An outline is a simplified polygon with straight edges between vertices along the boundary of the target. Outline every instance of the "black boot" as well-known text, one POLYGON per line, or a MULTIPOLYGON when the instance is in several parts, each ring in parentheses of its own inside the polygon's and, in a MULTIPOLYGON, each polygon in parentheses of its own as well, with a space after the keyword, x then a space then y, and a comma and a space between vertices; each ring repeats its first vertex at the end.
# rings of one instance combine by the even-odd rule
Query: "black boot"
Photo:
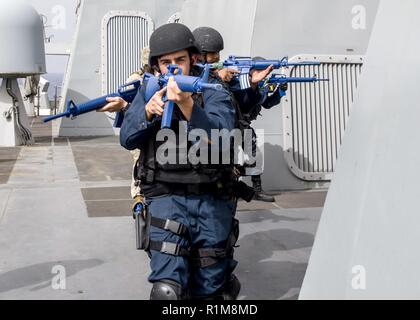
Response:
POLYGON ((255 192, 254 200, 258 201, 269 202, 275 202, 275 198, 274 197, 267 194, 262 190, 261 177, 262 176, 252 176, 252 179, 253 187, 256 193, 255 192))
POLYGON ((240 292, 241 288, 241 284, 238 279, 234 274, 230 274, 232 275, 229 278, 229 279, 225 285, 225 289, 223 295, 223 300, 237 300, 237 298, 240 292))

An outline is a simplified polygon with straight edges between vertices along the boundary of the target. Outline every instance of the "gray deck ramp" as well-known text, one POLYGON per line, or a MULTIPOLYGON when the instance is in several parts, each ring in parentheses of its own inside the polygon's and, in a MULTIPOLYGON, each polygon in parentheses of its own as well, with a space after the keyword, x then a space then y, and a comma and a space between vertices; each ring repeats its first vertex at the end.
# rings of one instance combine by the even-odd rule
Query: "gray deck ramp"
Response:
MULTIPOLYGON (((131 155, 119 146, 117 137, 63 138, 48 138, 49 132, 34 130, 38 142, 34 146, 12 149, 0 148, 0 159, 9 159, 0 163, 5 173, 0 183, 0 299, 148 299, 151 286, 147 281, 149 262, 146 254, 135 250, 134 226, 129 210, 131 202, 129 194, 130 173, 132 164, 131 155), (66 273, 66 290, 54 289, 52 284, 56 275, 53 271, 55 266, 63 266, 66 273)), ((241 234, 236 256, 239 261, 237 273, 243 285, 240 299, 296 299, 300 289, 325 196, 325 192, 287 192, 276 196, 277 202, 273 204, 257 203, 240 203, 237 215, 241 222, 241 234)))

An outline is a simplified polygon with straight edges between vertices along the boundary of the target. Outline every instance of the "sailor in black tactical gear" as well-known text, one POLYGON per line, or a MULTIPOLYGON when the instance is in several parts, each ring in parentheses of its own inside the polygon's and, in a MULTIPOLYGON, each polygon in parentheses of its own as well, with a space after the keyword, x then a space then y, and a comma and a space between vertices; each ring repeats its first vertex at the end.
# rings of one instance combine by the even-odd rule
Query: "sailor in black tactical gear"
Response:
MULTIPOLYGON (((220 53, 224 48, 224 41, 222 35, 216 30, 210 27, 199 27, 194 30, 193 34, 199 47, 201 52, 200 61, 208 64, 216 63, 220 61, 220 53)), ((238 72, 233 69, 225 68, 216 72, 220 79, 227 83, 229 83, 238 72)))
POLYGON ((224 48, 224 42, 223 38, 220 33, 216 30, 212 28, 208 27, 199 27, 193 31, 193 34, 201 52, 203 56, 203 60, 209 63, 214 63, 220 61, 220 53, 224 48))
MULTIPOLYGON (((183 93, 172 78, 165 89, 158 91, 147 103, 145 100, 146 82, 125 114, 120 136, 121 145, 130 150, 137 148, 141 149, 141 154, 137 169, 142 191, 146 199, 147 209, 144 213, 146 235, 142 244, 150 256, 151 273, 148 279, 153 285, 150 298, 162 300, 201 299, 236 299, 240 289, 239 280, 232 274, 237 263, 233 258, 233 249, 237 240, 239 231, 238 222, 234 217, 236 209, 236 197, 233 193, 232 185, 236 179, 232 164, 193 164, 188 158, 185 162, 179 160, 184 157, 181 133, 190 133, 197 129, 209 133, 213 130, 234 130, 236 117, 230 93, 224 89, 217 91, 207 90, 201 94, 183 93), (175 102, 171 128, 176 138, 171 150, 176 152, 176 163, 160 163, 160 150, 164 142, 158 139, 165 104, 162 99, 165 94, 169 100, 175 102)), ((185 75, 201 76, 202 70, 194 66, 194 55, 200 54, 193 35, 187 27, 181 24, 166 24, 156 30, 150 37, 150 66, 158 68, 161 73, 167 73, 169 65, 177 64, 185 75)), ((210 76, 209 83, 220 83, 218 79, 210 76)), ((206 144, 210 150, 215 141, 207 140, 206 144)), ((227 150, 219 149, 219 156, 224 152, 230 152, 230 144, 227 150)), ((187 147, 191 149, 194 144, 188 141, 187 147)))
MULTIPOLYGON (((261 157, 261 151, 258 146, 258 139, 255 130, 251 127, 251 123, 257 119, 261 114, 262 109, 270 109, 280 104, 282 96, 280 94, 280 90, 287 91, 288 87, 287 83, 278 85, 270 94, 268 88, 260 89, 256 86, 245 91, 252 91, 255 93, 253 94, 248 93, 247 96, 252 98, 245 99, 246 103, 243 103, 243 108, 241 109, 244 122, 248 124, 253 131, 253 149, 255 152, 257 157, 261 157)), ((264 165, 263 161, 256 161, 262 166, 257 166, 246 168, 246 175, 251 176, 252 184, 256 192, 254 199, 259 201, 268 202, 275 202, 275 198, 263 191, 261 177, 264 171, 264 165)), ((237 95, 243 95, 243 90, 239 90, 240 87, 237 83, 232 85, 236 87, 237 95)), ((266 60, 262 57, 254 57, 253 60, 266 60)), ((255 70, 251 70, 251 79, 257 71, 255 70)), ((251 85, 252 87, 252 80, 251 85)))
MULTIPOLYGON (((229 85, 229 90, 233 93, 239 107, 237 113, 240 123, 244 124, 244 129, 253 129, 253 148, 254 152, 253 157, 258 157, 256 163, 261 165, 246 168, 245 175, 251 177, 252 182, 255 193, 254 200, 268 202, 275 202, 275 198, 269 194, 265 193, 262 187, 261 175, 263 174, 263 165, 262 154, 257 145, 257 136, 254 129, 251 126, 251 122, 257 119, 260 114, 262 107, 268 109, 279 104, 281 99, 278 88, 270 95, 266 92, 258 89, 258 83, 265 78, 272 70, 272 66, 263 71, 251 70, 250 81, 251 87, 245 89, 241 88, 238 78, 234 76, 239 72, 234 69, 229 68, 225 68, 216 71, 218 77, 229 85)), ((224 48, 224 43, 222 35, 216 30, 210 27, 199 27, 192 32, 202 53, 200 59, 202 62, 211 64, 219 62, 220 58, 220 53, 224 48)))

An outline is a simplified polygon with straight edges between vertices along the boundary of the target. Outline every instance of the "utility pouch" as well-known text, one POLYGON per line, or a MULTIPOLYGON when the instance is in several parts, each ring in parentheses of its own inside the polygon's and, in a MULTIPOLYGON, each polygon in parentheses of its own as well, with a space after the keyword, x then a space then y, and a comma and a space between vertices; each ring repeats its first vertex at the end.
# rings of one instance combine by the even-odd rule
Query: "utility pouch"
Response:
POLYGON ((133 209, 133 214, 135 221, 136 243, 137 250, 143 250, 147 251, 149 249, 150 243, 149 231, 151 222, 151 217, 149 213, 147 205, 143 203, 137 203, 133 209))

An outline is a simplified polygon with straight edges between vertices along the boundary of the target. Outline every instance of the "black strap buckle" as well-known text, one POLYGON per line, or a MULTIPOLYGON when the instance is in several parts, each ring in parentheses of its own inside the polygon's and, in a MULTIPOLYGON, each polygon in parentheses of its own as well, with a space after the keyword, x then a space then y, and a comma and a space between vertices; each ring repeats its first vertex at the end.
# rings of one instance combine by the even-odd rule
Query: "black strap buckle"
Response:
POLYGON ((198 267, 203 269, 211 266, 217 263, 218 261, 217 259, 209 257, 205 257, 207 258, 200 258, 195 261, 198 267))
POLYGON ((180 252, 180 246, 174 243, 166 242, 162 242, 162 244, 160 252, 163 253, 174 255, 178 256, 180 252))
POLYGON ((171 255, 178 256, 189 256, 189 249, 184 248, 178 244, 169 242, 154 241, 150 241, 150 250, 158 251, 158 252, 171 255))
POLYGON ((170 231, 178 235, 185 235, 187 231, 187 227, 183 224, 167 219, 166 221, 163 229, 170 231))
POLYGON ((199 249, 194 252, 194 263, 200 268, 205 268, 213 265, 219 262, 220 260, 221 259, 226 258, 228 254, 226 249, 216 248, 209 248, 205 249, 199 249))
POLYGON ((169 231, 175 234, 186 237, 188 230, 187 226, 181 223, 172 220, 166 219, 167 220, 157 218, 152 216, 151 221, 151 225, 158 228, 169 231))
POLYGON ((154 182, 154 179, 155 175, 154 170, 149 169, 148 168, 146 172, 146 176, 145 178, 146 182, 150 184, 154 182))

